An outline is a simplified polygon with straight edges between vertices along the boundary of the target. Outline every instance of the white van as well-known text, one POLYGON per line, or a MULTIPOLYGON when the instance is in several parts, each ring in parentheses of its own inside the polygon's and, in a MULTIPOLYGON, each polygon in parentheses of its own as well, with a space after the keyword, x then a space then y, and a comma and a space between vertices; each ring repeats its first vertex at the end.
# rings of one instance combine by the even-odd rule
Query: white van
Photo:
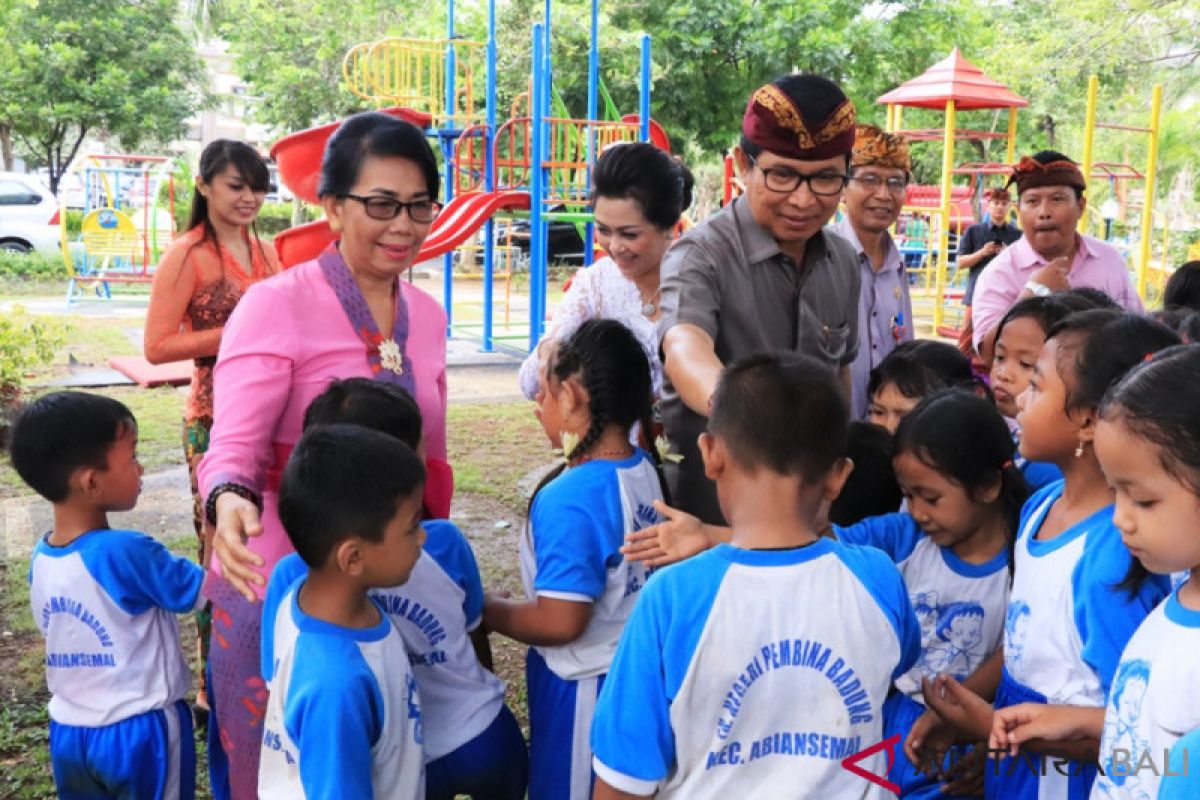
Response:
POLYGON ((52 257, 60 251, 60 207, 57 200, 44 185, 33 176, 14 172, 0 172, 0 250, 24 253, 35 251, 52 257))

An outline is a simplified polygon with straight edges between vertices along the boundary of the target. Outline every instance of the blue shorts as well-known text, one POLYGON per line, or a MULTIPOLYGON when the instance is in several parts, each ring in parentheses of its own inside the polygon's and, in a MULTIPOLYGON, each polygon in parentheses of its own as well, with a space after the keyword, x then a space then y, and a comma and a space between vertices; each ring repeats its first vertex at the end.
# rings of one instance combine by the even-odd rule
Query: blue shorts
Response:
POLYGON ((58 797, 64 800, 92 800, 96 798, 119 798, 125 800, 193 800, 195 793, 196 760, 191 713, 186 701, 179 700, 166 708, 143 713, 106 726, 88 727, 66 725, 50 720, 50 755, 58 797))
POLYGON ((426 764, 426 800, 453 800, 458 795, 468 795, 475 800, 524 800, 528 781, 528 755, 524 738, 517 721, 505 704, 494 720, 484 732, 452 752, 426 764))
POLYGON ((529 800, 589 800, 594 780, 590 742, 590 730, 598 696, 605 679, 604 675, 574 681, 564 680, 551 671, 537 651, 531 647, 527 653, 526 672, 530 725, 529 800))
MULTIPOLYGON (((910 762, 901 747, 897 747, 893 763, 888 772, 889 780, 900 787, 900 798, 907 800, 928 800, 932 798, 957 798, 962 796, 946 794, 941 789, 941 782, 922 773, 910 762)), ((896 691, 888 697, 883 707, 884 740, 896 734, 901 736, 901 744, 906 739, 913 725, 926 709, 923 705, 902 692, 896 691)), ((963 757, 969 748, 957 747, 949 754, 943 767, 947 769, 954 759, 963 757)))

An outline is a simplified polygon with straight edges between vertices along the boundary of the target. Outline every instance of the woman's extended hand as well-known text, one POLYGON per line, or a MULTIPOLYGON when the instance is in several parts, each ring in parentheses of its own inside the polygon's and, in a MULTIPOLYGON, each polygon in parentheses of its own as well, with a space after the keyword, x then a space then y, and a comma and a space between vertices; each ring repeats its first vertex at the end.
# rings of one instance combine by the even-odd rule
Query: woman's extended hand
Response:
POLYGON ((216 500, 217 521, 212 542, 213 550, 220 565, 222 574, 232 587, 253 603, 257 598, 250 584, 265 586, 266 578, 257 570, 263 566, 264 560, 244 545, 248 537, 260 535, 263 531, 259 510, 253 502, 232 492, 223 492, 216 500))
POLYGON ((665 521, 629 534, 619 551, 629 560, 643 562, 649 567, 659 567, 683 560, 712 546, 706 527, 699 519, 687 513, 670 507, 660 500, 655 500, 653 505, 665 521))

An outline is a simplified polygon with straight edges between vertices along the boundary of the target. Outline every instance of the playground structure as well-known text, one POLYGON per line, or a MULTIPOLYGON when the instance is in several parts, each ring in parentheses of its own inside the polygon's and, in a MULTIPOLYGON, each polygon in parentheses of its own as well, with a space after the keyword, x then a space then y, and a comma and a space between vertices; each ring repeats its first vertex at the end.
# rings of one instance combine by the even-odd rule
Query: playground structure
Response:
POLYGON ((83 218, 77 249, 68 241, 67 226, 62 226, 62 250, 69 277, 66 300, 69 305, 78 300, 86 283, 102 297, 111 298, 111 283, 150 283, 153 278, 153 267, 162 251, 174 235, 174 159, 170 157, 127 154, 96 154, 80 158, 67 173, 79 176, 84 194, 83 218), (162 185, 167 187, 168 209, 159 208, 162 185))
MULTIPOLYGON (((498 342, 531 349, 544 333, 548 288, 547 232, 551 222, 568 222, 582 227, 583 262, 590 265, 594 251, 589 196, 592 166, 603 147, 618 141, 651 141, 669 150, 667 135, 649 116, 650 37, 642 37, 639 114, 619 115, 599 76, 598 0, 592 0, 586 117, 572 118, 554 88, 551 52, 550 0, 546 0, 545 21, 533 25, 531 89, 515 101, 509 120, 497 123, 495 3, 489 0, 486 43, 459 39, 454 28, 454 0, 448 0, 446 40, 385 39, 352 47, 343 63, 343 78, 353 93, 385 111, 422 127, 442 153, 445 206, 436 219, 417 260, 443 257, 443 303, 448 319, 448 333, 478 334, 483 352, 492 352, 498 342), (519 251, 512 243, 512 220, 529 219, 529 306, 527 323, 513 324, 508 314, 508 291, 519 251), (458 319, 472 310, 454 302, 453 251, 466 245, 469 256, 482 250, 480 319, 458 319), (498 331, 494 315, 496 277, 506 281, 505 319, 498 331), (497 243, 495 216, 508 216, 507 243, 497 243), (478 94, 480 72, 485 75, 482 103, 478 94), (605 119, 598 116, 601 97, 606 103, 605 119), (482 244, 469 244, 482 230, 482 244), (503 270, 497 270, 497 254, 503 257, 503 270)), ((283 180, 298 198, 315 203, 320 157, 336 123, 295 133, 277 142, 271 150, 283 180)), ((336 237, 323 220, 283 232, 274 240, 285 267, 313 257, 336 237)))

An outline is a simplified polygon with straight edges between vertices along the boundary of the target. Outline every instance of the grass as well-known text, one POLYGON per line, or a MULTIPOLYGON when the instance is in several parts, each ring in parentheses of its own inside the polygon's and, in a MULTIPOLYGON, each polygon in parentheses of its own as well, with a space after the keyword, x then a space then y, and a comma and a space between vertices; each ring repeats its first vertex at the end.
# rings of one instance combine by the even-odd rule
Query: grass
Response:
POLYGON ((447 420, 449 458, 455 469, 456 491, 490 497, 516 509, 523 509, 527 499, 518 482, 533 469, 554 459, 541 425, 533 415, 533 404, 526 401, 513 401, 506 403, 476 404, 453 404, 449 406, 447 420))

